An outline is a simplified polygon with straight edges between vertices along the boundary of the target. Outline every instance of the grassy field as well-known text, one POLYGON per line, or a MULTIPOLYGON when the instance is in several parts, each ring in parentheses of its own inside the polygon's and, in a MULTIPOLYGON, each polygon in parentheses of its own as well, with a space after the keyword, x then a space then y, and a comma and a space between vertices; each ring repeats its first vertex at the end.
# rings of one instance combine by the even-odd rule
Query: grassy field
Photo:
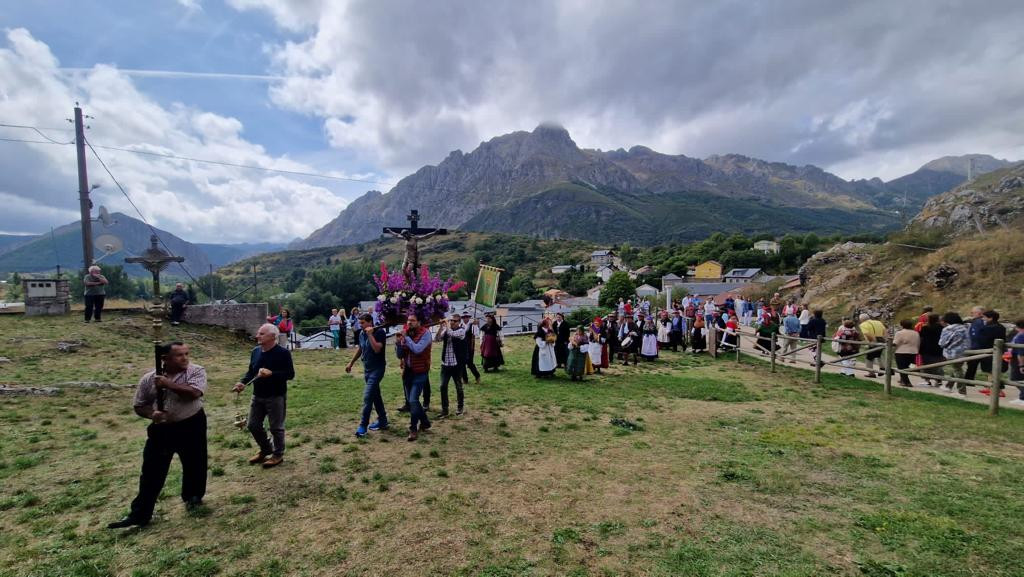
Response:
MULTIPOLYGON (((810 372, 786 368, 771 376, 759 361, 713 360, 668 352, 662 360, 572 384, 566 377, 539 382, 528 376, 530 341, 510 338, 507 369, 468 389, 467 415, 440 422, 417 443, 405 442, 403 421, 393 414, 395 428, 360 441, 352 437, 361 400, 361 375, 344 375, 347 351, 296 352, 298 376, 289 393, 289 448, 284 466, 267 471, 246 465, 254 445, 230 424, 239 408, 228 388, 244 370, 249 344, 215 330, 182 326, 176 334, 193 345, 194 360, 209 370, 210 468, 207 508, 188 516, 177 497, 181 471, 175 463, 153 524, 141 531, 108 531, 102 526, 124 514, 136 488, 145 423, 131 412, 131 389, 67 390, 59 397, 0 397, 0 576, 415 575, 573 575, 790 576, 843 575, 891 576, 1024 575, 1024 492, 1024 415, 1011 411, 996 419, 986 417, 984 407, 900 390, 887 401, 874 384, 827 375, 823 386, 812 385, 810 372), (617 417, 635 423, 639 431, 611 424, 617 417)), ((148 363, 147 321, 141 316, 113 314, 101 325, 65 320, 0 317, 0 355, 12 360, 0 366, 0 382, 29 386, 81 380, 133 383, 148 363), (57 338, 87 341, 78 353, 57 352, 57 338)), ((401 385, 392 368, 383 384, 388 408, 398 405, 401 385)))

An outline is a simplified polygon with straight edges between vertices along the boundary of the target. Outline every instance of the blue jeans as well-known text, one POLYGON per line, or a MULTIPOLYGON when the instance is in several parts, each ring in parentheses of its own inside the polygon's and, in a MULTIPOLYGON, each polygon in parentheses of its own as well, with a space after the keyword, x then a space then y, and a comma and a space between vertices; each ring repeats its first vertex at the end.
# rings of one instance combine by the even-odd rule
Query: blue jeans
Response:
POLYGON ((409 405, 410 419, 410 430, 415 431, 424 430, 430 427, 430 422, 420 402, 420 396, 424 389, 428 381, 428 374, 413 374, 409 382, 409 391, 407 400, 409 405))
POLYGON ((384 368, 371 370, 365 374, 365 383, 362 411, 360 425, 364 427, 368 425, 371 412, 371 410, 375 410, 378 416, 378 421, 382 426, 388 422, 386 411, 381 394, 380 383, 384 375, 384 368))

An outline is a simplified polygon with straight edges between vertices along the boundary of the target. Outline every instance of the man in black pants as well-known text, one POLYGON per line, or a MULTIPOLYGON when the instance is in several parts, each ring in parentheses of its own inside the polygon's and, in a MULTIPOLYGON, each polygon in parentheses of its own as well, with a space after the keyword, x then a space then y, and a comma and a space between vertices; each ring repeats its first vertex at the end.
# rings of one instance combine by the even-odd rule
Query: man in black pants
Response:
POLYGON ((164 485, 174 453, 179 455, 183 469, 181 497, 189 511, 201 505, 205 494, 207 477, 207 425, 202 399, 207 386, 205 369, 189 362, 189 347, 180 341, 161 346, 164 374, 149 371, 141 378, 133 403, 136 414, 153 421, 148 427, 138 494, 131 504, 131 512, 125 518, 107 525, 112 529, 146 525, 150 522, 157 499, 164 485))
POLYGON ((177 283, 175 288, 170 295, 169 301, 171 305, 171 324, 176 326, 180 324, 184 311, 189 301, 188 293, 186 292, 182 283, 177 283))
POLYGON ((480 384, 480 374, 475 364, 475 350, 478 341, 479 331, 478 320, 474 318, 467 311, 461 314, 462 323, 466 330, 466 334, 461 347, 464 351, 462 366, 462 379, 464 383, 468 383, 468 371, 474 375, 476 384, 480 384))
POLYGON ((436 338, 442 344, 441 365, 441 393, 442 411, 434 418, 443 419, 449 415, 449 407, 448 384, 450 380, 454 380, 457 394, 457 409, 456 414, 461 415, 464 411, 464 391, 462 377, 463 368, 462 366, 463 352, 462 344, 465 338, 466 328, 461 326, 459 314, 453 314, 447 325, 442 324, 436 338))
POLYGON ((259 453, 248 460, 251 465, 262 464, 263 468, 272 468, 282 463, 285 449, 285 428, 287 381, 293 379, 295 375, 291 354, 288 350, 278 344, 279 329, 269 322, 260 327, 256 336, 258 346, 252 349, 248 371, 232 389, 240 393, 250 381, 254 385, 247 427, 259 447, 259 453), (265 418, 268 422, 273 442, 268 437, 264 425, 265 418))
POLYGON ((102 322, 101 318, 105 299, 105 288, 108 283, 99 266, 93 265, 88 268, 88 274, 83 278, 85 307, 85 322, 90 322, 94 316, 96 322, 102 322))

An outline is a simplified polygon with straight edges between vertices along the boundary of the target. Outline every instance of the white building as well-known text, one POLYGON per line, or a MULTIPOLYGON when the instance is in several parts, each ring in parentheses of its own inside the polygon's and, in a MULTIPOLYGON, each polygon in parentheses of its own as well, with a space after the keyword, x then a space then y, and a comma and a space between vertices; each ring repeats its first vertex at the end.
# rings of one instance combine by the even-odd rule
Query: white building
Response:
POLYGON ((658 289, 648 284, 643 284, 636 288, 635 293, 638 297, 654 297, 659 293, 658 289))
POLYGON ((612 274, 618 270, 614 265, 601 265, 595 273, 598 278, 600 278, 603 283, 607 283, 612 274))
POLYGON ((724 275, 723 280, 725 283, 736 284, 743 284, 759 282, 763 282, 766 276, 762 269, 758 268, 747 268, 743 269, 737 268, 729 271, 724 275))
POLYGON ((761 251, 766 254, 778 254, 780 249, 779 245, 777 242, 769 240, 763 240, 753 243, 753 249, 761 251))

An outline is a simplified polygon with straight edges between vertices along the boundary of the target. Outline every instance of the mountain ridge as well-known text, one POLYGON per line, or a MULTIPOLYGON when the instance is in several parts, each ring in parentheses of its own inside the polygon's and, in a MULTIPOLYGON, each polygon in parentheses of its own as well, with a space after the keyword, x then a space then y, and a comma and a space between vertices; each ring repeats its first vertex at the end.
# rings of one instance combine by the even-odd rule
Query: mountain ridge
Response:
MULTIPOLYGON (((289 244, 290 250, 356 244, 379 237, 384 226, 404 226, 409 208, 419 209, 422 226, 484 230, 487 225, 504 232, 555 237, 563 234, 576 239, 576 225, 561 228, 549 213, 535 212, 558 196, 575 198, 581 214, 614 218, 608 207, 620 205, 624 199, 654 211, 701 207, 701 213, 687 213, 690 220, 709 222, 726 231, 785 233, 790 230, 778 224, 806 220, 785 213, 793 211, 823 212, 829 216, 818 225, 812 219, 795 230, 828 232, 833 225, 843 232, 892 229, 898 225, 897 208, 904 215, 922 205, 935 188, 960 184, 966 177, 922 167, 917 178, 897 183, 903 190, 899 193, 880 179, 846 180, 813 165, 798 166, 735 154, 713 155, 703 159, 661 153, 641 145, 607 151, 579 148, 564 127, 544 123, 531 132, 517 131, 485 141, 469 153, 454 149, 439 164, 425 166, 405 177, 388 192, 370 191, 353 201, 334 219, 300 241, 289 244), (748 203, 764 221, 732 227, 730 216, 708 207, 708 197, 740 207, 748 203), (599 194, 569 193, 573 186, 581 186, 599 194), (906 209, 901 200, 908 194, 906 209)), ((667 236, 679 240, 697 240, 698 228, 673 225, 667 236)), ((979 172, 1003 161, 984 155, 977 156, 979 172)), ((955 164, 958 157, 944 157, 932 168, 955 164)), ((631 239, 612 237, 586 239, 609 242, 631 239)), ((579 226, 596 227, 602 223, 587 221, 579 226)), ((557 210, 562 218, 576 218, 557 210)))

